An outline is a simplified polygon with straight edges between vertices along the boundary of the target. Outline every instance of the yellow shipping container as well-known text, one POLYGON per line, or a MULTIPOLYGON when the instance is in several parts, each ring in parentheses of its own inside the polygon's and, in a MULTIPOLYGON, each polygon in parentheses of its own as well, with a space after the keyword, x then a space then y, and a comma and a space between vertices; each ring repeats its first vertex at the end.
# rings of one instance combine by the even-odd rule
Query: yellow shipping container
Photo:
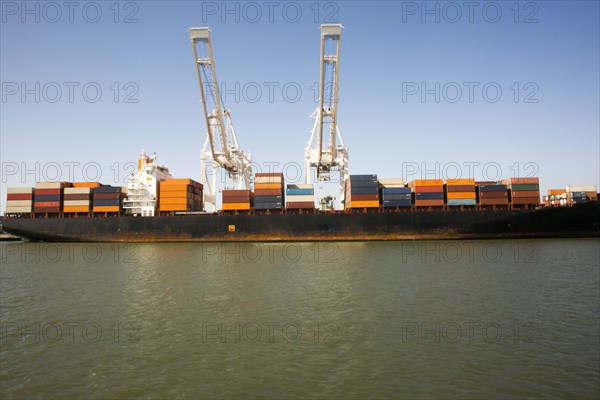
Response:
POLYGON ((62 210, 66 213, 71 213, 88 212, 90 211, 90 207, 88 206, 64 206, 64 210, 62 210))
POLYGON ((350 208, 375 208, 379 207, 379 201, 377 200, 365 200, 361 201, 351 201, 350 204, 350 208))
POLYGON ((450 199, 475 199, 476 197, 475 193, 473 192, 448 192, 447 194, 447 198, 450 199))
POLYGON ((283 185, 280 183, 255 183, 254 186, 254 190, 259 190, 263 189, 268 190, 279 189, 283 189, 283 185))
POLYGON ((94 206, 93 208, 93 212, 118 212, 120 211, 120 207, 118 206, 94 206))
POLYGON ((458 178, 454 179, 450 179, 446 180, 446 184, 449 185, 475 185, 475 179, 473 178, 458 178))
POLYGON ((250 203, 223 203, 222 208, 224 210, 250 210, 250 203))

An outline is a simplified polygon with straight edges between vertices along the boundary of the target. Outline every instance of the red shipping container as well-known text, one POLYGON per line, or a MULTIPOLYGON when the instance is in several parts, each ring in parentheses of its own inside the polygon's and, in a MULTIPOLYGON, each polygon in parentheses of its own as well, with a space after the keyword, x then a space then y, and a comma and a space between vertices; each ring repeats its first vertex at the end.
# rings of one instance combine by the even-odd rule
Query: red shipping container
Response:
POLYGON ((414 192, 423 193, 434 193, 443 192, 443 186, 439 185, 441 186, 416 186, 413 190, 414 192))
POLYGON ((364 201, 375 200, 379 200, 379 195, 376 193, 372 194, 351 194, 350 199, 352 201, 364 201))
POLYGON ((539 184, 539 178, 537 177, 529 177, 525 178, 510 178, 504 182, 508 182, 509 185, 516 184, 539 184))
POLYGON ((482 205, 507 205, 508 203, 508 198, 487 198, 485 199, 481 199, 479 204, 482 205))
POLYGON ((531 197, 533 198, 513 198, 512 200, 512 204, 515 205, 519 205, 536 204, 540 204, 540 199, 535 197, 531 197))
POLYGON ((60 207, 60 202, 35 202, 34 205, 35 208, 40 207, 60 207))
POLYGON ((62 189, 35 189, 34 191, 35 195, 59 195, 62 193, 62 189))
POLYGON ((31 194, 7 194, 7 201, 16 200, 31 200, 33 199, 33 195, 31 194))
POLYGON ((485 199, 504 198, 508 198, 508 193, 507 191, 503 191, 501 192, 481 192, 479 193, 480 199, 485 199))
POLYGON ((444 201, 442 200, 415 200, 415 205, 419 207, 420 206, 424 207, 435 206, 444 206, 444 201))
POLYGON ((287 202, 286 204, 286 208, 291 209, 314 209, 315 207, 314 202, 287 202))
POLYGON ((517 197, 526 198, 532 198, 536 197, 539 198, 540 196, 540 192, 538 191, 512 191, 511 194, 513 198, 517 197))
POLYGON ((474 192, 475 190, 475 186, 473 185, 447 185, 447 191, 450 192, 474 192))

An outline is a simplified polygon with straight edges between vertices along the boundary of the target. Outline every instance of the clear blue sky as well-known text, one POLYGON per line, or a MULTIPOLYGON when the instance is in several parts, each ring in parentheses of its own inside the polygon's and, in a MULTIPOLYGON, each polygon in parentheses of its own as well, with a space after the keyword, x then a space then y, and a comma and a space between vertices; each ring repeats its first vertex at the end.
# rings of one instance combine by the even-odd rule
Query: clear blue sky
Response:
POLYGON ((1 46, 1 111, 2 205, 7 186, 34 186, 36 178, 53 177, 59 164, 61 180, 92 178, 100 164, 103 182, 115 184, 115 173, 122 182, 142 147, 153 153, 179 177, 199 178, 199 152, 206 135, 188 31, 191 26, 211 26, 218 78, 227 91, 226 106, 231 109, 240 143, 260 166, 270 162, 301 164, 313 121, 308 118, 317 105, 314 96, 319 75, 319 25, 324 22, 340 22, 345 26, 341 47, 339 123, 350 153, 350 173, 375 173, 382 177, 420 178, 424 169, 435 171, 429 174, 456 176, 457 164, 466 177, 472 162, 475 179, 539 175, 543 191, 572 184, 600 184, 599 171, 599 2, 591 1, 507 2, 474 2, 471 10, 461 2, 233 2, 153 1, 121 2, 117 12, 113 2, 75 2, 72 10, 59 1, 60 10, 43 2, 2 1, 1 46), (96 86, 103 92, 94 103, 96 86))

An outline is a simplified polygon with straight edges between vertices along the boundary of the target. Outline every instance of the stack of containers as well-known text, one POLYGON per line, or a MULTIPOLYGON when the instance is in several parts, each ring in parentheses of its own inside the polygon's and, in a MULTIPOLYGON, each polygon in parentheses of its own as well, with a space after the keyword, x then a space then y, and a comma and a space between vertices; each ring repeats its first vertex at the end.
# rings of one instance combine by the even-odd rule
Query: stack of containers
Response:
POLYGON ((507 206, 509 201, 508 196, 508 186, 502 182, 484 181, 478 181, 480 182, 475 182, 477 191, 477 200, 480 206, 507 206))
POLYGON ((188 178, 180 179, 168 179, 159 181, 159 211, 180 211, 184 212, 199 211, 203 210, 203 185, 200 183, 188 178))
POLYGON ((379 183, 377 179, 377 175, 351 175, 346 179, 345 186, 345 208, 357 209, 358 208, 378 208, 380 204, 379 201, 379 183))
POLYGON ((65 187, 64 192, 63 211, 66 213, 87 213, 91 211, 92 189, 100 186, 100 182, 73 182, 71 187, 65 187))
POLYGON ((92 189, 92 198, 93 212, 102 212, 119 213, 122 208, 122 204, 123 200, 126 196, 127 191, 125 187, 116 187, 107 185, 105 186, 100 186, 92 189))
POLYGON ((31 213, 33 209, 33 204, 34 188, 7 188, 7 192, 6 213, 31 213))
POLYGON ((510 197, 512 205, 536 205, 540 204, 539 178, 535 177, 530 177, 528 178, 510 178, 504 181, 508 186, 510 190, 510 197))
POLYGON ((440 179, 426 179, 424 180, 416 180, 409 182, 408 186, 413 190, 415 198, 415 207, 444 207, 444 181, 440 179))
POLYGON ((250 210, 253 205, 254 195, 252 191, 248 190, 222 190, 222 210, 227 211, 250 210))
POLYGON ((567 186, 565 191, 567 195, 567 204, 571 205, 584 203, 588 201, 597 201, 596 185, 575 186, 571 185, 572 186, 567 186))
POLYGON ((37 182, 34 191, 34 213, 59 213, 62 211, 63 191, 64 187, 70 187, 71 183, 59 182, 37 182))
POLYGON ((273 210, 282 209, 284 204, 284 180, 283 173, 256 173, 254 180, 254 210, 273 210))
POLYGON ((476 206, 476 201, 475 180, 471 178, 465 178, 463 179, 450 179, 446 181, 447 205, 450 206, 476 206))
POLYGON ((548 189, 548 195, 544 196, 544 202, 546 206, 559 206, 566 205, 566 189, 548 189))
POLYGON ((296 184, 294 185, 290 184, 287 185, 285 197, 286 201, 286 208, 291 209, 315 209, 314 198, 314 184, 296 184))
POLYGON ((411 188, 405 187, 404 180, 400 178, 395 179, 379 179, 380 191, 380 196, 384 208, 404 207, 412 207, 412 193, 411 188))

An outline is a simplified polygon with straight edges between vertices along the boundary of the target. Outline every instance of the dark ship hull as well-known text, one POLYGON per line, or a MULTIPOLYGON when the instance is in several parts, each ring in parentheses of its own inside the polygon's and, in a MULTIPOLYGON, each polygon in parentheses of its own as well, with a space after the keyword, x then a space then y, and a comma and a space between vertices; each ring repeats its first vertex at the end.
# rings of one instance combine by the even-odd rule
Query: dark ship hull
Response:
POLYGON ((9 218, 4 221, 4 231, 34 241, 91 242, 184 242, 188 241, 207 242, 242 241, 358 241, 381 240, 452 239, 581 237, 600 237, 600 205, 597 201, 581 205, 531 210, 455 210, 392 212, 323 212, 299 214, 216 214, 139 217, 124 216, 53 218, 9 218))

